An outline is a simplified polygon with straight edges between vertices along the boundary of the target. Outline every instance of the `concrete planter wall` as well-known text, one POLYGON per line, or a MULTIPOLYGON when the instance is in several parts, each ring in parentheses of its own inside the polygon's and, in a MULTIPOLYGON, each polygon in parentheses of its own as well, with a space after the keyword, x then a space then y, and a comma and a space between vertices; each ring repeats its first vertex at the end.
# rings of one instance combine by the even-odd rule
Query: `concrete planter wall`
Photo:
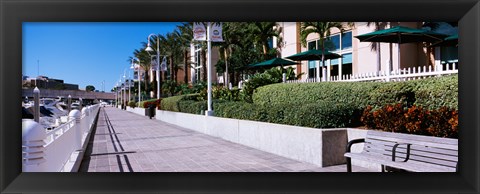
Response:
POLYGON ((127 111, 140 115, 145 116, 145 110, 144 108, 140 108, 136 107, 135 108, 127 107, 127 111))
MULTIPOLYGON (((345 147, 348 137, 347 129, 343 128, 339 129, 321 129, 293 126, 243 120, 215 117, 208 117, 200 115, 157 110, 156 118, 162 121, 224 139, 230 141, 289 158, 301 161, 312 163, 323 167, 333 165, 344 164, 346 161, 343 155, 345 151, 345 147)), ((357 136, 362 136, 359 132, 357 136)))

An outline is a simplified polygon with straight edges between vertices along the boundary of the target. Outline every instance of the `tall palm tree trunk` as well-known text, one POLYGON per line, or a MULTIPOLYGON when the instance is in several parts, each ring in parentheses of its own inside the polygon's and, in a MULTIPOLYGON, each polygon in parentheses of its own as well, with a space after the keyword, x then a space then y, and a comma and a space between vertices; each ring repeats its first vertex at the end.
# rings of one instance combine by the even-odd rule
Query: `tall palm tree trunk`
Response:
POLYGON ((149 78, 148 71, 145 71, 145 80, 144 78, 145 82, 145 91, 148 96, 149 89, 148 88, 148 82, 149 78))
POLYGON ((173 53, 170 57, 170 79, 171 81, 175 80, 175 72, 173 66, 173 53))
POLYGON ((186 48, 184 51, 184 81, 187 85, 188 81, 188 67, 187 69, 188 65, 187 63, 188 59, 188 52, 186 48))
POLYGON ((264 42, 263 46, 264 60, 267 60, 267 44, 265 43, 264 42))
POLYGON ((158 81, 158 79, 156 75, 156 71, 152 71, 153 81, 152 81, 155 86, 155 87, 152 88, 153 92, 154 90, 153 97, 153 98, 157 98, 157 89, 156 84, 158 84, 157 79, 158 81))
POLYGON ((229 77, 228 70, 228 58, 227 49, 224 50, 225 60, 225 74, 224 79, 225 87, 229 88, 229 84, 228 75, 229 77))

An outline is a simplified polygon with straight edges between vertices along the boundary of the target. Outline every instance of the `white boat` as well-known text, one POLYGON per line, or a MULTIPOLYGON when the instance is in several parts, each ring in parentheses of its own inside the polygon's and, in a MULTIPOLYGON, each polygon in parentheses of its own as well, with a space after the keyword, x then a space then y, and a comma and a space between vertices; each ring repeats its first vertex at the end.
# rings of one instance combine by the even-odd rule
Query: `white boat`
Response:
MULTIPOLYGON (((67 106, 62 102, 62 98, 58 97, 57 99, 49 98, 44 98, 40 99, 40 110, 41 114, 39 122, 42 125, 47 129, 52 129, 64 123, 68 120, 68 111, 66 110, 67 106)), ((27 113, 33 114, 33 108, 34 102, 30 101, 31 102, 23 103, 22 105, 27 113)))

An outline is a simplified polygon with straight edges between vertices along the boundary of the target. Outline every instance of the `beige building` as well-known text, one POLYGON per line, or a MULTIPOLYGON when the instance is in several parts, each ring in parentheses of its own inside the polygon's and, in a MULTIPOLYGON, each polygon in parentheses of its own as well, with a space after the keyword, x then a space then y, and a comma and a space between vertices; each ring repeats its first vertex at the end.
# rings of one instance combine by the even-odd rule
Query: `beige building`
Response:
MULTIPOLYGON (((408 43, 400 45, 400 65, 398 58, 398 44, 392 44, 391 48, 389 43, 380 43, 380 58, 381 64, 378 68, 378 49, 372 49, 372 45, 377 43, 361 42, 354 37, 375 31, 375 25, 368 26, 366 22, 355 22, 353 27, 347 29, 343 34, 337 29, 332 29, 330 39, 332 43, 329 51, 340 54, 342 58, 329 60, 325 60, 327 81, 334 77, 338 79, 354 74, 376 73, 387 70, 390 59, 390 53, 392 56, 392 69, 393 71, 410 67, 429 66, 434 69, 436 65, 452 62, 458 62, 458 49, 454 48, 445 48, 439 47, 429 48, 425 47, 424 43, 408 43)), ((305 47, 300 44, 300 22, 280 22, 278 23, 282 30, 283 46, 277 49, 280 51, 282 58, 311 49, 318 49, 319 40, 318 34, 310 34, 307 38, 307 44, 305 47)), ((292 66, 297 69, 297 74, 301 72, 305 73, 301 79, 311 78, 315 78, 315 72, 316 63, 321 63, 321 61, 302 61, 300 65, 292 66)), ((422 28, 422 22, 384 22, 383 30, 399 25, 412 28, 422 28)))

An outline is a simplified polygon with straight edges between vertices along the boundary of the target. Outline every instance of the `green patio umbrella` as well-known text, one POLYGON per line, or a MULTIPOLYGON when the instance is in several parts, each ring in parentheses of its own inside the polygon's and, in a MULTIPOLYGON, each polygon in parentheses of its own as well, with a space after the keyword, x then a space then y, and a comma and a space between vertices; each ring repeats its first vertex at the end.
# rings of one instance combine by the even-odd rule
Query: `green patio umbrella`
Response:
POLYGON ((447 37, 442 41, 435 43, 428 47, 432 47, 447 46, 458 46, 458 33, 447 37))
MULTIPOLYGON (((441 41, 449 35, 437 33, 427 30, 410 28, 401 26, 397 26, 388 29, 380 30, 365 34, 356 36, 354 36, 362 42, 381 42, 390 43, 390 51, 391 49, 391 43, 398 43, 398 56, 400 56, 400 44, 407 43, 423 42, 427 42, 432 43, 441 41)), ((400 65, 400 57, 398 57, 398 62, 400 65)), ((392 65, 392 63, 389 64, 392 65)))
MULTIPOLYGON (((320 50, 319 50, 314 49, 310 50, 292 55, 285 58, 290 59, 295 61, 310 60, 321 60, 322 56, 322 51, 320 50)), ((325 59, 332 59, 341 58, 341 55, 327 51, 324 52, 325 59)))
MULTIPOLYGON (((320 50, 319 50, 314 49, 310 50, 292 55, 285 58, 290 59, 295 61, 312 60, 322 60, 322 52, 324 55, 324 59, 334 59, 341 58, 342 56, 338 54, 327 51, 323 52, 320 50)), ((324 65, 324 61, 322 61, 322 66, 324 65)), ((319 75, 319 70, 317 72, 319 75)))
POLYGON ((296 62, 280 58, 275 58, 270 60, 269 60, 254 64, 248 65, 247 68, 266 68, 279 66, 290 65, 299 64, 296 62))

